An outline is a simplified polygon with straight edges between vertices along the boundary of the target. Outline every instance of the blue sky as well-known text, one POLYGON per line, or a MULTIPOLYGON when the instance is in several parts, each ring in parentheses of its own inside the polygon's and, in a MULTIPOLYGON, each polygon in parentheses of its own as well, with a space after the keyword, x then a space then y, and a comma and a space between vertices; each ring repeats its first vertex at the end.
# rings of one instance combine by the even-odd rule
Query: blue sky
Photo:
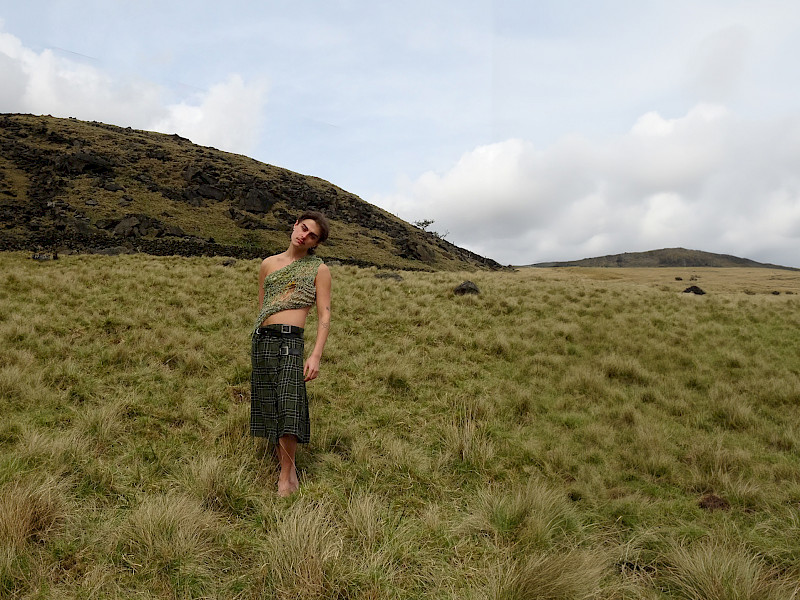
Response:
POLYGON ((800 3, 788 0, 628 0, 566 1, 475 0, 391 3, 360 0, 226 2, 154 2, 147 0, 0 0, 0 111, 68 116, 183 135, 194 141, 323 178, 407 220, 435 219, 432 227, 453 242, 510 265, 681 246, 800 267, 800 83, 796 57, 800 55, 800 3))

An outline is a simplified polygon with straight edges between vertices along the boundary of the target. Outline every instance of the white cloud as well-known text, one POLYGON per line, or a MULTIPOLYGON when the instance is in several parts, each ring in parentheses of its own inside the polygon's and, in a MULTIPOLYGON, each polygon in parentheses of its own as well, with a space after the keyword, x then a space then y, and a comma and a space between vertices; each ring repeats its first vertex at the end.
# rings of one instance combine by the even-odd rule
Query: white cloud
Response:
POLYGON ((239 75, 233 75, 225 82, 212 86, 207 93, 200 96, 196 105, 183 102, 167 107, 167 115, 151 124, 148 128, 163 132, 177 132, 199 144, 214 146, 227 150, 246 153, 254 148, 259 141, 259 135, 263 122, 262 112, 266 91, 266 85, 262 83, 246 84, 239 75))
POLYGON ((58 56, 50 50, 36 52, 26 47, 13 35, 0 31, 0 112, 25 112, 100 121, 118 125, 179 134, 198 143, 245 154, 253 151, 259 141, 266 98, 266 85, 262 80, 248 83, 236 75, 230 75, 226 81, 211 86, 207 91, 194 94, 191 99, 172 104, 167 103, 168 90, 150 81, 120 80, 93 66, 58 56))
POLYGON ((424 173, 419 179, 400 184, 397 194, 372 199, 407 220, 434 219, 433 230, 450 232, 448 239, 507 264, 520 264, 680 246, 797 266, 800 246, 800 179, 794 166, 800 162, 800 121, 787 119, 780 123, 746 121, 720 106, 698 105, 681 118, 666 119, 654 112, 642 116, 628 133, 602 143, 573 138, 565 139, 544 151, 518 139, 477 148, 463 156, 447 173, 424 173))

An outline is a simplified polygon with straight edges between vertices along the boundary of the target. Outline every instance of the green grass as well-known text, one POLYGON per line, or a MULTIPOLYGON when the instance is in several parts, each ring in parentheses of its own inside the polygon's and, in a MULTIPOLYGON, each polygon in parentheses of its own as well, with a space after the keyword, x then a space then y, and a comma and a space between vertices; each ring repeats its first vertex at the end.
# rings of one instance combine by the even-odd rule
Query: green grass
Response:
POLYGON ((249 332, 256 310, 257 260, 224 267, 220 258, 66 256, 57 261, 38 263, 19 253, 4 253, 0 267, 0 598, 582 598, 787 599, 800 597, 800 340, 800 274, 740 269, 694 270, 707 296, 686 295, 670 270, 525 270, 515 273, 405 273, 402 281, 376 278, 377 270, 333 266, 333 326, 319 379, 311 384, 313 442, 298 452, 302 492, 287 500, 277 497, 275 468, 269 448, 249 438, 249 332), (480 296, 453 296, 452 289, 467 277, 481 288, 480 296), (723 501, 721 509, 702 508, 700 501, 713 495, 723 501))

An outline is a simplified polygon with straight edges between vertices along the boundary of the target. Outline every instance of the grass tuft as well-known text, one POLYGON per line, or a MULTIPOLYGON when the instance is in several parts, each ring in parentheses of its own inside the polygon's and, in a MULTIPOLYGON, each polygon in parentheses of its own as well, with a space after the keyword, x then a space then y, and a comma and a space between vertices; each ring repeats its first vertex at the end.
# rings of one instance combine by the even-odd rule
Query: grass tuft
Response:
POLYGON ((300 499, 279 516, 273 529, 269 531, 261 559, 262 564, 258 572, 257 585, 260 589, 273 590, 279 598, 318 599, 336 597, 340 567, 338 561, 342 548, 340 533, 325 505, 300 499))
POLYGON ((534 555, 515 561, 501 568, 489 582, 484 597, 494 600, 527 600, 535 598, 539 600, 580 600, 596 597, 601 584, 601 580, 607 568, 606 559, 601 553, 594 553, 581 550, 572 550, 565 553, 553 554, 543 553, 534 555))
POLYGON ((177 589, 181 594, 192 595, 211 587, 215 564, 223 549, 219 541, 220 533, 220 523, 215 515, 201 506, 196 500, 178 495, 147 497, 117 529, 114 556, 116 563, 125 569, 134 578, 144 581, 153 580, 163 589, 177 589))
POLYGON ((64 497, 63 486, 50 479, 36 481, 27 479, 16 483, 8 483, 0 489, 0 542, 6 552, 15 552, 30 542, 43 542, 64 523, 67 517, 67 503, 64 497))
POLYGON ((781 582, 777 577, 777 572, 742 546, 729 546, 714 542, 705 541, 689 547, 677 546, 667 555, 668 566, 658 581, 674 597, 690 600, 786 600, 800 595, 800 583, 781 582))

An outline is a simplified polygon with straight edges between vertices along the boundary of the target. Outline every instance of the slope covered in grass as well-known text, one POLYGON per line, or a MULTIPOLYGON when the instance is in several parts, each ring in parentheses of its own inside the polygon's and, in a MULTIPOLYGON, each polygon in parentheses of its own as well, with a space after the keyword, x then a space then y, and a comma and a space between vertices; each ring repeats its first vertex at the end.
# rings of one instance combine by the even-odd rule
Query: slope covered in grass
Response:
POLYGON ((320 255, 350 264, 379 265, 410 270, 463 270, 501 267, 496 262, 460 248, 437 235, 414 226, 327 181, 256 161, 247 157, 193 144, 183 137, 72 119, 0 113, 0 250, 69 250, 90 251, 120 246, 155 255, 258 257, 266 248, 269 253, 283 251, 292 222, 307 209, 322 210, 332 222, 332 235, 320 250, 320 255))
POLYGON ((333 328, 319 380, 311 383, 313 442, 298 453, 302 492, 287 500, 277 498, 270 450, 248 438, 248 335, 255 313, 257 260, 224 267, 217 258, 71 256, 40 264, 19 253, 5 253, 0 268, 0 597, 105 598, 638 598, 789 599, 797 596, 800 577, 800 339, 800 274, 763 270, 537 270, 499 273, 402 273, 403 281, 375 277, 377 270, 334 266, 333 328), (467 276, 481 288, 481 296, 454 297, 451 290, 467 276), (707 295, 684 294, 676 276, 695 276, 707 295))

